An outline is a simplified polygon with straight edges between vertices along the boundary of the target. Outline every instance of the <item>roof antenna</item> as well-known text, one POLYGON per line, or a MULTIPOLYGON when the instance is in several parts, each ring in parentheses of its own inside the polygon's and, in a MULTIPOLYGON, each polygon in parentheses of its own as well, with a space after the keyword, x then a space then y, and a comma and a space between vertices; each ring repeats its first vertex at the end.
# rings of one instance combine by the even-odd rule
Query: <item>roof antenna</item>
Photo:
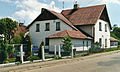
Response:
POLYGON ((64 0, 63 2, 63 10, 64 8, 64 0))

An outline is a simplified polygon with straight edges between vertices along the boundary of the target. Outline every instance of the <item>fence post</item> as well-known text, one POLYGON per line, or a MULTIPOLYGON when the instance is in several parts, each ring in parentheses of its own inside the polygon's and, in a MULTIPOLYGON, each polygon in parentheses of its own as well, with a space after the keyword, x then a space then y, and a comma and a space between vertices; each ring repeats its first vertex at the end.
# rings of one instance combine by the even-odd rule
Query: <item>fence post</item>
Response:
POLYGON ((43 62, 45 59, 44 50, 44 46, 42 46, 42 58, 43 62))
POLYGON ((56 45, 54 45, 54 55, 56 58, 56 45))
POLYGON ((32 55, 32 51, 33 45, 31 43, 31 57, 32 55))
POLYGON ((58 45, 59 47, 58 52, 58 56, 61 57, 61 50, 60 45, 58 45))
POLYGON ((73 52, 74 46, 72 45, 71 57, 73 58, 73 52))
POLYGON ((23 63, 23 44, 21 44, 20 49, 20 55, 21 63, 23 63))

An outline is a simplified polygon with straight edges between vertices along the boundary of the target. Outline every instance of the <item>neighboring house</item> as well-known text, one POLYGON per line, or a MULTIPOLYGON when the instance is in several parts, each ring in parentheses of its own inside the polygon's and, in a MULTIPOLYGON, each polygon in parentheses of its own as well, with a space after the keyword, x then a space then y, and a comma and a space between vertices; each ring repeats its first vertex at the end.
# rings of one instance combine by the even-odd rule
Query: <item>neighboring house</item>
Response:
POLYGON ((22 24, 24 23, 19 23, 19 24, 15 33, 13 34, 16 35, 21 33, 26 34, 24 33, 28 32, 28 29, 25 28, 28 27, 22 24))
POLYGON ((118 46, 118 41, 120 41, 112 37, 110 37, 110 44, 111 48, 117 48, 118 46))
MULTIPOLYGON (((45 45, 49 45, 50 46, 54 45, 58 45, 62 44, 62 41, 63 37, 71 37, 73 45, 79 46, 86 49, 90 48, 91 44, 91 43, 100 42, 102 48, 110 48, 110 36, 111 24, 108 15, 106 7, 106 5, 101 5, 86 7, 81 8, 77 5, 79 4, 75 4, 73 9, 64 10, 60 13, 55 12, 47 9, 42 8, 41 13, 27 28, 28 28, 31 36, 32 42, 35 45, 40 46, 41 41, 43 40, 45 43, 45 45)), ((80 48, 76 49, 79 50, 79 49, 80 48)))

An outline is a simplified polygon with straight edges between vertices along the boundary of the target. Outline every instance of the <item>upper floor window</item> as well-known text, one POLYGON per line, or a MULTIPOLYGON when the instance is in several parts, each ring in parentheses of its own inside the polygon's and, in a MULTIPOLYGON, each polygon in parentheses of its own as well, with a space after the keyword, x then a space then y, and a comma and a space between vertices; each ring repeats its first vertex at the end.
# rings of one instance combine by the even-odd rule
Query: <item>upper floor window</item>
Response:
POLYGON ((36 32, 39 32, 40 31, 39 26, 40 28, 39 24, 36 24, 36 32))
POLYGON ((60 31, 60 22, 56 22, 56 31, 60 31))
POLYGON ((46 23, 46 27, 45 31, 49 31, 50 29, 50 23, 46 23))
POLYGON ((103 23, 99 22, 99 31, 102 31, 102 24, 103 23))
POLYGON ((107 24, 105 24, 105 32, 107 32, 107 24))

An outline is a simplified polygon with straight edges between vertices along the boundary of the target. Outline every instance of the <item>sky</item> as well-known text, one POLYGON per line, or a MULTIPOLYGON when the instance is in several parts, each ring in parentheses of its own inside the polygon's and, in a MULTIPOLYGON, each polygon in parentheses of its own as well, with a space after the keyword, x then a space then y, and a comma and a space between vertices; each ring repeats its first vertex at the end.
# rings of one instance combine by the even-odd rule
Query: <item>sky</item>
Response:
POLYGON ((97 5, 106 4, 110 20, 112 25, 117 24, 119 27, 120 25, 120 0, 4 0, 0 0, 0 18, 3 18, 8 17, 14 19, 12 20, 16 20, 16 21, 25 23, 25 25, 29 25, 41 12, 41 8, 46 8, 60 13, 63 9, 63 6, 64 6, 64 9, 69 9, 73 8, 73 4, 77 1, 77 3, 81 6, 79 7, 84 7, 97 5), (63 1, 64 1, 64 5, 63 5, 63 1))

